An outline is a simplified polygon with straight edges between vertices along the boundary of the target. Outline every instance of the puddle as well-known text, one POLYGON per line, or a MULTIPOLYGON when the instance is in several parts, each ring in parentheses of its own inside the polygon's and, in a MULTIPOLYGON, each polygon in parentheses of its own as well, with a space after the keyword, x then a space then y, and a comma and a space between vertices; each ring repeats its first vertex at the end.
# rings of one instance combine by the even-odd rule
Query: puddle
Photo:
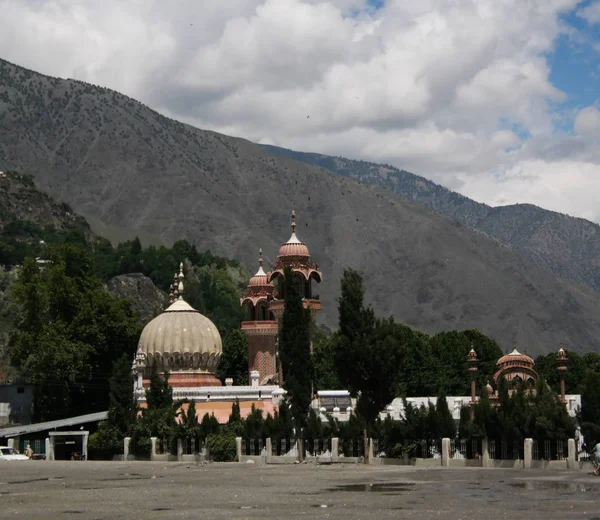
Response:
POLYGON ((333 507, 333 505, 331 504, 314 504, 310 506, 313 508, 319 508, 324 509, 333 507))
POLYGON ((600 490, 600 486, 595 484, 571 482, 551 481, 539 481, 532 480, 528 481, 514 482, 507 484, 514 488, 528 490, 555 490, 567 492, 587 492, 598 491, 600 490))
POLYGON ((414 489, 415 483, 409 483, 401 482, 399 483, 377 483, 355 484, 342 485, 327 489, 330 492, 336 492, 340 491, 347 492, 374 492, 390 494, 394 494, 414 489))

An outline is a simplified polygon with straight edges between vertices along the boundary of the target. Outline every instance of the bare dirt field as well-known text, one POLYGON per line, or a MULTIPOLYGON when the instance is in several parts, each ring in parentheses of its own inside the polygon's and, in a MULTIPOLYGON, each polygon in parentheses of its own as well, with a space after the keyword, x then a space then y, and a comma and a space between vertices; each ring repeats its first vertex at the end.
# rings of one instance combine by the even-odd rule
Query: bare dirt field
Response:
POLYGON ((600 520, 600 480, 589 472, 502 470, 394 467, 373 467, 358 465, 317 466, 313 464, 291 465, 154 463, 150 462, 61 462, 27 461, 0 463, 0 518, 49 519, 57 518, 90 519, 119 519, 220 518, 249 519, 323 518, 363 519, 408 518, 482 519, 487 520, 511 518, 600 520))

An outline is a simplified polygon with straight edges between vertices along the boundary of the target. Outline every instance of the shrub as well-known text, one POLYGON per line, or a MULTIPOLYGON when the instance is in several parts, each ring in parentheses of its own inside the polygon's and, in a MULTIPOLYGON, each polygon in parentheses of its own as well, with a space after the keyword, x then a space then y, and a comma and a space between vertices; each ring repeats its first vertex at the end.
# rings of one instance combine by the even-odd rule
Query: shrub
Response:
POLYGON ((104 420, 99 426, 98 431, 90 436, 88 442, 88 458, 95 460, 112 460, 114 455, 123 454, 123 438, 121 433, 104 420))
POLYGON ((237 460, 236 445, 236 438, 232 433, 226 432, 210 435, 207 439, 207 447, 211 460, 218 462, 231 462, 237 460))

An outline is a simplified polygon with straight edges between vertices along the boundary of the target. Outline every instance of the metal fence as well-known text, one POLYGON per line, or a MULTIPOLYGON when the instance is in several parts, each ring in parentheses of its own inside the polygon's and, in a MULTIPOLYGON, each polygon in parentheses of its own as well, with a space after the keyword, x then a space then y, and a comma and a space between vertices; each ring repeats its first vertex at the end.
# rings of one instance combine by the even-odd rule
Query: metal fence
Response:
POLYGON ((158 438, 156 444, 156 454, 161 455, 166 455, 168 454, 173 455, 177 455, 177 449, 176 442, 168 438, 158 438))
POLYGON ((566 457, 565 442, 562 440, 542 440, 534 439, 532 447, 532 460, 544 460, 548 461, 555 460, 564 460, 566 457))
POLYGON ((347 457, 362 457, 364 454, 364 439, 347 439, 345 440, 340 440, 340 456, 347 457))
POLYGON ((495 460, 522 460, 524 457, 524 443, 523 439, 516 440, 496 439, 488 439, 488 454, 489 458, 495 460))
POLYGON ((296 439, 291 438, 289 439, 272 439, 271 448, 272 446, 272 451, 271 455, 276 456, 292 456, 296 457, 298 453, 296 439))
POLYGON ((194 437, 196 438, 186 438, 182 440, 183 455, 198 455, 202 453, 204 449, 205 443, 205 438, 200 438, 194 437))
POLYGON ((331 454, 332 448, 331 437, 326 439, 306 439, 303 444, 303 448, 304 456, 311 456, 315 457, 327 454, 331 454))
POLYGON ((430 439, 428 440, 421 440, 417 448, 416 453, 416 458, 441 458, 441 439, 430 439))
POLYGON ((244 455, 251 456, 256 456, 265 455, 264 451, 264 442, 262 438, 257 439, 245 439, 243 445, 244 455))

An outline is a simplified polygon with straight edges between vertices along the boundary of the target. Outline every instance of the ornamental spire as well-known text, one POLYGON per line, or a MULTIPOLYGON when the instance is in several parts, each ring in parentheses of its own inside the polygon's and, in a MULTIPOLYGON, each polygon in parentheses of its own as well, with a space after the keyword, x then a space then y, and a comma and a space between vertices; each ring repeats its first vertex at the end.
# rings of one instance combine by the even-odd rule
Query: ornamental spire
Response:
POLYGON ((181 262, 179 268, 180 266, 180 271, 178 277, 178 291, 179 295, 178 299, 180 300, 184 299, 182 297, 184 290, 184 286, 183 281, 184 277, 183 270, 183 263, 181 262))
POLYGON ((259 258, 258 263, 259 261, 259 267, 262 267, 263 265, 263 257, 262 259, 263 253, 262 248, 259 248, 259 258))
POLYGON ((296 224, 295 219, 296 217, 295 212, 296 211, 292 210, 291 217, 292 223, 291 221, 292 232, 295 233, 296 224))

